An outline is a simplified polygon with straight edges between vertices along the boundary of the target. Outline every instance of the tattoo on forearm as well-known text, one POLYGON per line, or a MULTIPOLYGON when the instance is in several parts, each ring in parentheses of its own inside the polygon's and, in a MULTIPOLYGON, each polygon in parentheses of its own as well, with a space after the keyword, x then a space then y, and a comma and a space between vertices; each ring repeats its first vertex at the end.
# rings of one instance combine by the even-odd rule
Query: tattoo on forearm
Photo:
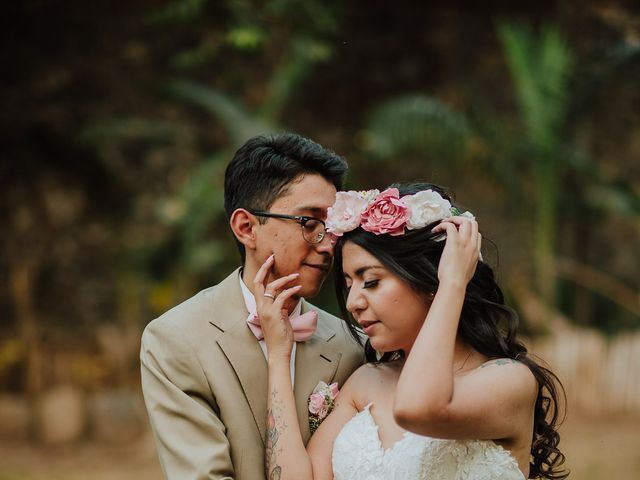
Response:
POLYGON ((498 366, 509 364, 518 363, 516 360, 509 358, 500 358, 502 359, 498 359, 491 361, 490 361, 480 366, 482 367, 479 368, 483 368, 495 365, 498 366))
POLYGON ((283 421, 281 416, 283 409, 281 400, 279 399, 277 390, 274 390, 271 395, 271 406, 267 412, 266 440, 265 451, 266 468, 268 480, 278 480, 281 478, 282 468, 277 464, 278 460, 277 457, 281 450, 277 444, 281 433, 285 430, 286 425, 283 421))
POLYGON ((269 478, 269 480, 280 480, 281 478, 281 468, 280 466, 276 466, 271 472, 269 478))
POLYGON ((278 432, 275 426, 275 419, 271 409, 268 409, 267 414, 266 440, 265 453, 265 457, 267 461, 267 466, 271 461, 274 455, 273 449, 277 443, 278 437, 278 432))

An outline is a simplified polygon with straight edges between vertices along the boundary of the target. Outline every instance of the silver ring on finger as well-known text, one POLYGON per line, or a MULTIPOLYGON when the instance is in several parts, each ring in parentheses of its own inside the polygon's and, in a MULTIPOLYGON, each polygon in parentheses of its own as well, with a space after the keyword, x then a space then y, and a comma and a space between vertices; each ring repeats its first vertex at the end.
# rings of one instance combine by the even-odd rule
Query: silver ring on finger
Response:
POLYGON ((275 296, 273 294, 266 292, 262 295, 265 297, 272 298, 270 299, 275 300, 275 296))

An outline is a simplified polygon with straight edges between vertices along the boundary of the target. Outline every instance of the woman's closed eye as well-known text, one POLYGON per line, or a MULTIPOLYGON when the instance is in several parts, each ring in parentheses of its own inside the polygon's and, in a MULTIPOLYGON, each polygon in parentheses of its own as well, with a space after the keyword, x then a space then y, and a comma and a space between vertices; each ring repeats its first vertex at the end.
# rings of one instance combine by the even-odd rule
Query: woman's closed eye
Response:
POLYGON ((379 282, 378 278, 373 280, 369 280, 364 282, 363 284, 363 288, 367 289, 370 288, 374 288, 379 282))

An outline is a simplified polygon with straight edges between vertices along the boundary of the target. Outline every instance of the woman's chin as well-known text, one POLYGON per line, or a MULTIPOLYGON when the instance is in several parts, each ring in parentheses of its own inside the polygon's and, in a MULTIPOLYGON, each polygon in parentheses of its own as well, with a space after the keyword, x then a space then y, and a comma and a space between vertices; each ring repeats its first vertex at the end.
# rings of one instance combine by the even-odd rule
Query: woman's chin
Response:
POLYGON ((381 353, 385 353, 391 351, 388 346, 389 345, 384 344, 384 342, 380 342, 376 337, 369 337, 369 341, 372 348, 378 352, 381 353))
POLYGON ((369 337, 369 342, 372 348, 377 352, 381 354, 395 352, 403 349, 398 345, 389 344, 374 336, 375 337, 369 337))

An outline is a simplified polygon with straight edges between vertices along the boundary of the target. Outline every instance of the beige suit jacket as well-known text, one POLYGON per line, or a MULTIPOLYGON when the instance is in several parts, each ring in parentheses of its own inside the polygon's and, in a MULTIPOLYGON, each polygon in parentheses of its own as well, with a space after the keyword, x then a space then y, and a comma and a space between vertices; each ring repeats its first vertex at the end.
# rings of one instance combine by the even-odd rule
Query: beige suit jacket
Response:
MULTIPOLYGON (((203 291, 151 322, 143 332, 141 350, 142 389, 163 471, 169 480, 223 479, 264 480, 264 454, 267 388, 267 364, 259 344, 245 323, 248 314, 239 284, 239 269, 219 284, 203 291)), ((298 416, 305 442, 309 439, 307 399, 319 381, 343 383, 364 360, 362 350, 348 334, 341 320, 303 301, 302 312, 312 309, 318 311, 318 328, 311 340, 297 345, 294 392, 298 416)))

